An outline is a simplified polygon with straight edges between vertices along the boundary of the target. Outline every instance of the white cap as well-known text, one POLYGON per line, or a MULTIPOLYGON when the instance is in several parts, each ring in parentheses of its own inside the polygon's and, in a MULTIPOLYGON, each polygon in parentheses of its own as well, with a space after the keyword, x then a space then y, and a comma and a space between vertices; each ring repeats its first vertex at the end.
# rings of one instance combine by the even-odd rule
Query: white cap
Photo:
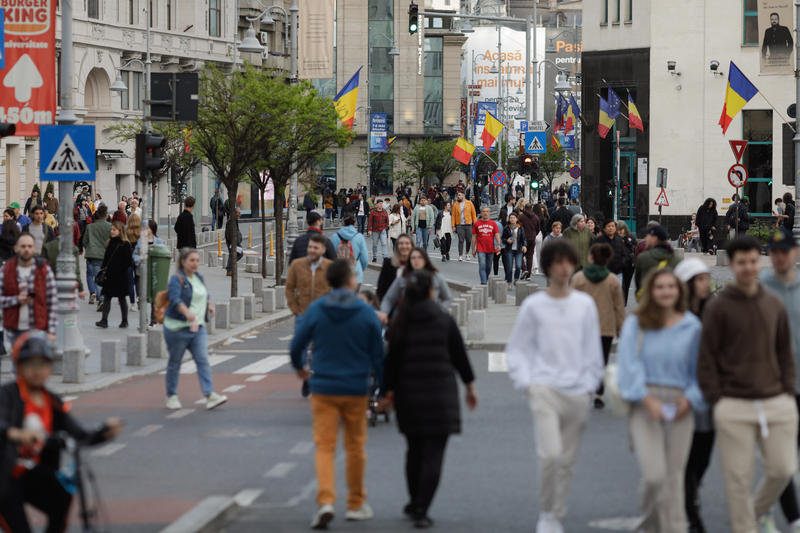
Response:
POLYGON ((674 270, 675 275, 682 281, 686 283, 696 276, 702 274, 709 273, 710 271, 707 265, 700 258, 687 258, 679 263, 674 270))

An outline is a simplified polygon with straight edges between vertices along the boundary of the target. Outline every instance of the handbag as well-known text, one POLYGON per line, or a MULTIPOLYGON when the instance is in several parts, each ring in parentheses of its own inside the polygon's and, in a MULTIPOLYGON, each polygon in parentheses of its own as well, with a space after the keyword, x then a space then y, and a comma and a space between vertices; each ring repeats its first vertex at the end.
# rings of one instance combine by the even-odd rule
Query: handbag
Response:
MULTIPOLYGON (((97 273, 94 278, 94 282, 97 286, 102 287, 106 284, 108 277, 107 269, 108 267, 104 265, 97 273)), ((119 248, 118 246, 112 254, 107 264, 111 264, 116 253, 119 248)))
MULTIPOLYGON (((606 367, 604 375, 604 398, 605 402, 615 415, 622 417, 629 417, 631 409, 631 403, 623 398, 620 390, 618 381, 619 371, 618 361, 615 356, 615 361, 610 361, 606 367)), ((643 344, 644 333, 640 328, 637 339, 637 357, 640 355, 643 344)))
POLYGON ((433 243, 435 248, 440 248, 440 239, 439 237, 435 235, 433 239, 433 243))

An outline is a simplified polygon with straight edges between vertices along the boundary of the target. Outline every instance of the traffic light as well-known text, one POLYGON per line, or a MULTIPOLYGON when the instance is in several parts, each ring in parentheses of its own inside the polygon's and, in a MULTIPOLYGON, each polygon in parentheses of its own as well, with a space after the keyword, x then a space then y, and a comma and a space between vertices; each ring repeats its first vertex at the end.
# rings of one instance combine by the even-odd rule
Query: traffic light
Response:
POLYGON ((539 189, 540 185, 538 173, 534 171, 531 175, 530 188, 532 191, 536 191, 539 189))
POLYGON ((409 33, 413 34, 417 32, 419 28, 419 17, 418 13, 419 9, 418 5, 411 1, 408 11, 409 19, 409 33))
POLYGON ((13 136, 16 129, 15 124, 11 123, 0 123, 0 138, 8 136, 13 136))
POLYGON ((146 133, 140 133, 136 135, 136 173, 140 179, 145 179, 146 172, 159 170, 164 167, 166 160, 163 153, 163 150, 166 144, 166 139, 159 134, 148 132, 146 133))
POLYGON ((533 163, 533 157, 530 155, 524 155, 521 159, 520 169, 520 173, 530 175, 533 169, 532 167, 533 163))
POLYGON ((630 187, 630 183, 626 183, 622 185, 620 193, 622 206, 630 206, 630 195, 631 191, 630 187))

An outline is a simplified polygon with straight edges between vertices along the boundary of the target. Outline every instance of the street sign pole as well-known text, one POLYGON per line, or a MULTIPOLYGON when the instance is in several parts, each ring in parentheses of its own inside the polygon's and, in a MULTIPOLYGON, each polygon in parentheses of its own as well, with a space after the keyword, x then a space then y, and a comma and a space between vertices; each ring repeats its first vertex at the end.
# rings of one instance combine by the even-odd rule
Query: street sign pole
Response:
MULTIPOLYGON (((58 317, 59 325, 57 333, 56 352, 60 360, 66 352, 76 350, 82 354, 87 351, 78 326, 77 274, 75 270, 75 260, 72 252, 73 244, 73 235, 72 196, 74 189, 74 181, 60 181, 58 189, 59 201, 59 253, 56 263, 56 281, 58 296, 58 317)), ((62 34, 60 70, 61 92, 61 108, 56 118, 58 124, 71 125, 79 121, 73 110, 73 46, 72 23, 73 0, 61 0, 62 34)))

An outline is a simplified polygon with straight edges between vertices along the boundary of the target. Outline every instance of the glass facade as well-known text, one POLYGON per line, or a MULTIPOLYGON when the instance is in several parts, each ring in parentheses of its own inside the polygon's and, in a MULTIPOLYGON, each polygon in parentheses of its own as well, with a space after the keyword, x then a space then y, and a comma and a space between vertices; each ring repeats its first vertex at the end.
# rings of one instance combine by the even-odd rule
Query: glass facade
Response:
POLYGON ((394 116, 394 58, 388 53, 392 47, 394 39, 393 26, 394 17, 393 0, 369 0, 369 52, 371 56, 371 66, 369 70, 369 93, 371 112, 382 112, 387 114, 387 127, 389 133, 393 132, 394 116))
POLYGON ((742 164, 748 169, 749 179, 742 191, 742 197, 748 198, 750 203, 750 211, 753 216, 771 216, 772 208, 772 186, 773 182, 772 161, 773 147, 772 124, 772 110, 742 110, 743 120, 743 138, 749 142, 742 158, 742 164))
POLYGON ((442 135, 443 116, 443 37, 425 37, 424 42, 425 55, 424 64, 424 134, 442 135))

